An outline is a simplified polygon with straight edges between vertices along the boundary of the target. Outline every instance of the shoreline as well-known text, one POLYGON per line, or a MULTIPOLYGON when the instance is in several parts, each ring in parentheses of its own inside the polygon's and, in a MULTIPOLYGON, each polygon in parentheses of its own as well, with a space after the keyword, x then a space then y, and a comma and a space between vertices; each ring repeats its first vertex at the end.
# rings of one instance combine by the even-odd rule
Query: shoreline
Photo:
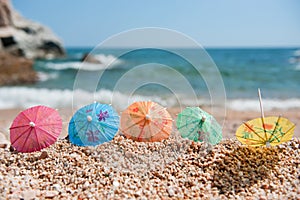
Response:
MULTIPOLYGON (((246 111, 259 111, 259 103, 255 93, 253 98, 242 98, 237 95, 233 98, 227 98, 223 100, 217 98, 214 102, 209 98, 205 96, 198 96, 196 101, 193 96, 179 92, 176 96, 167 94, 154 93, 149 96, 145 94, 128 94, 125 92, 101 88, 95 91, 89 91, 80 89, 68 88, 64 89, 43 87, 43 81, 38 82, 41 87, 23 86, 6 86, 0 88, 0 109, 12 109, 22 107, 26 108, 32 105, 44 105, 56 108, 69 108, 73 105, 83 106, 95 100, 102 103, 113 104, 116 109, 125 109, 128 105, 128 103, 132 103, 136 101, 146 101, 150 99, 166 107, 174 108, 186 105, 199 105, 202 107, 208 107, 212 106, 217 107, 226 107, 231 110, 246 111)), ((263 98, 264 111, 277 110, 283 110, 300 109, 300 96, 296 95, 295 96, 275 97, 263 98)), ((55 71, 48 74, 42 72, 37 74, 42 76, 38 78, 47 81, 55 81, 51 78, 58 78, 55 71)), ((297 90, 294 94, 298 94, 297 90)))

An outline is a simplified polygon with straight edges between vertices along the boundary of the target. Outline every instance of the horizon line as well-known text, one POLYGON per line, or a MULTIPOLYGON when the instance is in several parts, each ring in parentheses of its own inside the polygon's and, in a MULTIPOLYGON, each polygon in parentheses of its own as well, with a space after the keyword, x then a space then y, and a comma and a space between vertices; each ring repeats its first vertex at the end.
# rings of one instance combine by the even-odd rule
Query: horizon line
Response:
MULTIPOLYGON (((203 47, 205 49, 283 49, 300 48, 300 45, 267 45, 261 46, 263 45, 255 46, 246 46, 248 45, 242 46, 214 46, 208 45, 210 46, 203 46, 205 45, 199 47, 203 47)), ((139 46, 104 46, 100 48, 107 49, 123 49, 138 48, 142 48, 139 46)), ((178 49, 198 49, 193 46, 160 46, 156 47, 159 48, 178 49)), ((89 45, 83 46, 85 45, 66 45, 65 48, 95 48, 98 46, 89 45)))

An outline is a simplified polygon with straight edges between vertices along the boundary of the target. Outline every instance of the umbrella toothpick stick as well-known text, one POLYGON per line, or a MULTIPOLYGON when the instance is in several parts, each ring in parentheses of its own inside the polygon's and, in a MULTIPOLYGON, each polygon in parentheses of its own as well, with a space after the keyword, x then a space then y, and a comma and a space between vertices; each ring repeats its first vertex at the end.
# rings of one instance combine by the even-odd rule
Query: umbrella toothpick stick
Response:
POLYGON ((268 140, 266 131, 265 127, 264 118, 264 113, 262 101, 260 88, 258 88, 258 94, 260 105, 261 116, 262 124, 264 129, 266 144, 266 146, 269 146, 270 145, 268 140))
POLYGON ((261 117, 253 119, 249 121, 245 122, 237 129, 236 134, 237 139, 242 143, 251 146, 264 146, 268 147, 275 146, 284 142, 288 141, 293 137, 295 126, 296 125, 287 119, 280 116, 278 117, 273 116, 265 117, 264 114, 261 92, 258 87, 258 96, 260 105, 261 117))
POLYGON ((259 87, 258 89, 258 95, 260 104, 261 116, 263 119, 264 117, 264 112, 262 103, 261 92, 259 87))

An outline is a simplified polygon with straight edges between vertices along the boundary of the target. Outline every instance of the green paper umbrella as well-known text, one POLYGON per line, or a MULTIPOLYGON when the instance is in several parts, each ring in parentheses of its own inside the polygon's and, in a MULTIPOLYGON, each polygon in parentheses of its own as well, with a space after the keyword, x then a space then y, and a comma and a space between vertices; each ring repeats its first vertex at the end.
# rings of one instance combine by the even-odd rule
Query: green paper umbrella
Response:
POLYGON ((214 118, 214 117, 209 114, 198 107, 187 107, 187 108, 183 110, 180 114, 178 114, 177 120, 176 122, 177 128, 183 138, 187 138, 196 142, 200 141, 201 142, 203 141, 208 143, 212 145, 216 145, 217 144, 221 141, 222 137, 222 131, 221 127, 218 123, 214 118))

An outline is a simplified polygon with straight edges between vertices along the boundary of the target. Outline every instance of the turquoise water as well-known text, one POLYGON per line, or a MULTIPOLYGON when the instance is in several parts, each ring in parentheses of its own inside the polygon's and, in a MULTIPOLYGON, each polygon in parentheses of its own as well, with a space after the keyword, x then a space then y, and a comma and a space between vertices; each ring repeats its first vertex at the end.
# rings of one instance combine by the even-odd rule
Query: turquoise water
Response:
MULTIPOLYGON (((300 97, 300 71, 295 64, 289 62, 289 59, 293 56, 293 52, 297 49, 208 49, 207 51, 219 69, 223 79, 225 86, 227 97, 232 98, 241 98, 245 97, 250 98, 256 93, 257 88, 262 88, 265 96, 272 97, 283 98, 300 97)), ((146 63, 159 63, 173 68, 183 75, 191 84, 195 90, 199 95, 207 92, 206 86, 201 76, 190 64, 183 59, 169 52, 155 49, 138 50, 118 58, 123 61, 111 69, 105 70, 101 84, 97 89, 105 89, 112 90, 115 84, 121 76, 129 70, 139 65, 146 63)), ((78 49, 68 49, 68 58, 64 60, 42 61, 35 62, 35 69, 41 72, 49 74, 56 74, 56 77, 41 82, 31 87, 38 87, 66 89, 72 89, 76 75, 78 69, 72 69, 72 64, 76 63, 83 54, 92 50, 90 49, 78 49), (49 63, 58 66, 65 67, 65 69, 53 69, 49 63)), ((139 93, 148 94, 153 94, 153 92, 162 93, 166 89, 156 86, 149 86, 139 93)), ((111 49, 109 50, 101 50, 97 52, 101 55, 106 56, 110 55, 113 56, 118 53, 118 49, 111 49)), ((87 77, 92 77, 97 81, 98 76, 94 76, 95 70, 86 70, 87 77)), ((169 76, 153 70, 153 74, 147 74, 148 78, 157 74, 163 76, 169 76)), ((186 51, 193 55, 193 50, 181 50, 186 51)), ((136 75, 136 80, 144 77, 136 75)), ((202 73, 205 74, 205 68, 202 73)))
MULTIPOLYGON (((20 87, 10 87, 0 88, 0 94, 2 89, 12 95, 21 91, 26 96, 28 89, 28 96, 37 91, 49 91, 49 94, 54 91, 69 95, 68 91, 73 91, 74 83, 79 68, 81 68, 81 74, 85 78, 79 87, 88 93, 93 93, 94 89, 93 86, 97 85, 97 91, 106 91, 105 95, 110 91, 116 91, 115 87, 119 80, 127 74, 131 74, 129 79, 122 82, 122 91, 117 91, 124 95, 131 95, 130 87, 134 84, 148 79, 148 84, 139 86, 134 92, 135 95, 150 97, 168 98, 172 96, 172 89, 159 84, 160 81, 170 85, 180 91, 181 95, 190 95, 187 91, 185 85, 176 81, 177 77, 173 76, 176 73, 182 75, 186 81, 193 89, 198 97, 205 99, 210 99, 208 88, 203 78, 209 76, 218 76, 218 74, 211 73, 210 68, 214 61, 218 69, 224 83, 227 98, 232 100, 239 99, 257 99, 257 88, 261 88, 263 92, 263 96, 269 99, 283 100, 300 98, 300 64, 293 59, 296 56, 297 48, 275 48, 265 49, 261 48, 237 49, 206 49, 213 62, 211 63, 204 61, 197 66, 200 71, 197 71, 189 61, 169 51, 157 49, 141 49, 132 51, 121 56, 118 55, 125 49, 99 49, 92 52, 103 64, 87 64, 82 67, 80 60, 85 53, 91 52, 92 48, 67 48, 67 58, 54 60, 37 60, 33 66, 39 73, 40 81, 33 85, 28 85, 20 87), (157 63, 174 70, 175 73, 171 73, 163 68, 159 69, 154 68, 157 63), (133 71, 137 66, 146 65, 145 71, 133 71), (153 77, 157 83, 150 83, 153 77), (99 82, 99 72, 103 73, 99 82), (105 69, 106 65, 110 68, 105 69)), ((198 51, 193 49, 179 49, 178 51, 196 58, 200 56, 198 51)), ((19 106, 22 102, 14 103, 19 106)), ((213 87, 220 87, 218 84, 213 87)), ((30 101, 31 97, 26 99, 30 101)), ((1 103, 5 103, 4 99, 1 103)))

